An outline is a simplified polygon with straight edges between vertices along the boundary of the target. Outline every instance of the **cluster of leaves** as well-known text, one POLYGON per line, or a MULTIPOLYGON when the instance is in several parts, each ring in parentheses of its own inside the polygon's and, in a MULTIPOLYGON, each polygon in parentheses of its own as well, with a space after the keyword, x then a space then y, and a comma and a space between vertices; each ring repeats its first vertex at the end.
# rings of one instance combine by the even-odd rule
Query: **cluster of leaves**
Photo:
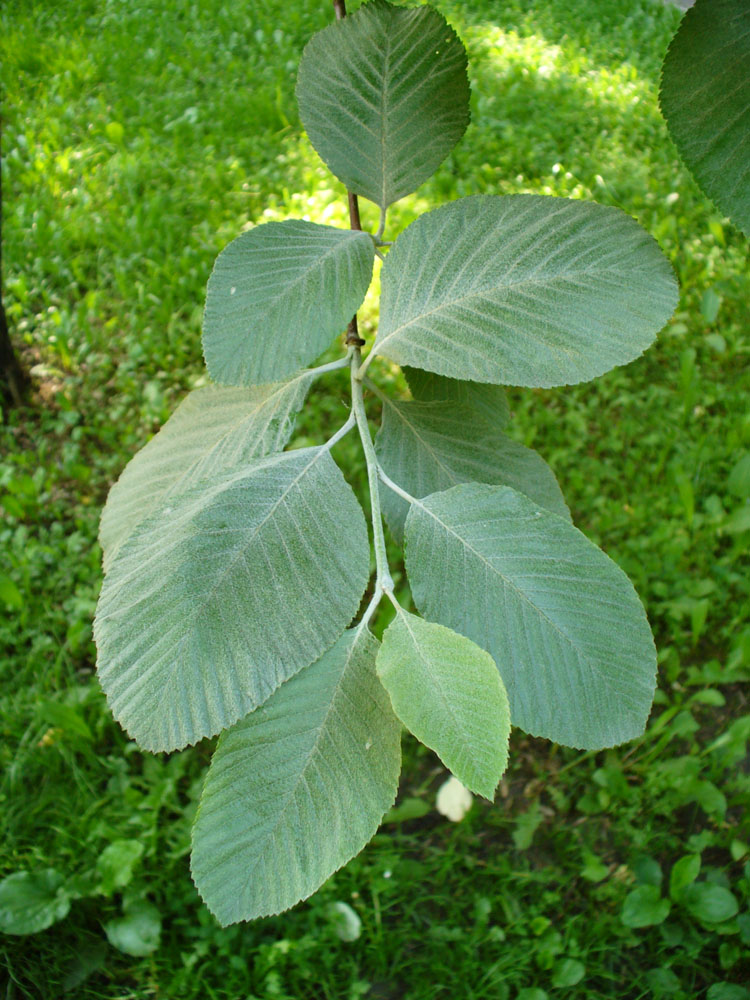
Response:
POLYGON ((408 10, 377 0, 314 36, 301 59, 297 90, 301 115, 313 144, 339 180, 381 208, 379 232, 344 231, 301 220, 265 224, 242 235, 220 254, 209 282, 204 320, 204 353, 214 385, 191 394, 160 433, 130 464, 109 497, 100 533, 106 574, 95 623, 100 678, 115 716, 144 749, 170 751, 224 731, 209 771, 194 830, 192 870, 201 893, 222 923, 278 912, 307 896, 365 845, 396 796, 401 723, 438 754, 465 786, 491 799, 506 766, 510 721, 528 732, 589 750, 614 745, 642 733, 654 693, 654 644, 641 604, 623 572, 574 528, 554 476, 539 456, 504 437, 507 408, 501 384, 542 387, 586 381, 641 354, 673 312, 677 296, 675 277, 654 241, 623 213, 603 206, 535 196, 471 197, 428 213, 401 233, 383 261, 379 329, 364 363, 357 340, 341 360, 299 372, 319 355, 361 305, 382 247, 388 207, 430 175, 463 133, 469 117, 465 50, 442 16, 428 6, 408 10), (283 451, 312 380, 343 367, 351 368, 352 413, 325 445, 283 451), (370 562, 365 515, 331 456, 331 448, 357 424, 369 474, 376 568, 372 599, 355 628, 349 628, 369 582, 370 562), (365 375, 377 355, 406 368, 414 400, 390 403, 374 449, 365 415, 363 385, 382 393, 365 375), (384 551, 379 480, 389 492, 384 514, 406 548, 406 570, 421 619, 398 605, 384 551), (379 649, 367 626, 383 594, 392 599, 397 613, 379 649))
MULTIPOLYGON (((66 371, 61 393, 33 419, 34 447, 2 428, 3 596, 3 866, 73 871, 108 839, 136 836, 147 845, 143 877, 170 928, 157 955, 139 962, 103 954, 93 996, 160 986, 169 996, 203 996, 212 990, 263 996, 361 995, 370 981, 374 992, 434 997, 438 980, 446 992, 514 998, 521 986, 562 990, 572 962, 586 969, 575 996, 664 994, 689 1000, 717 979, 747 980, 735 919, 707 925, 676 903, 664 924, 628 930, 617 915, 631 877, 641 886, 656 876, 633 852, 648 851, 665 871, 686 852, 704 854, 700 879, 716 883, 726 872, 744 913, 748 896, 738 855, 747 785, 740 747, 724 772, 705 738, 742 711, 742 667, 750 663, 750 646, 745 635, 747 487, 741 464, 750 439, 742 401, 747 324, 740 240, 704 203, 674 159, 650 101, 655 55, 676 15, 670 8, 636 2, 626 15, 590 0, 573 8, 554 2, 529 12, 512 3, 455 8, 473 57, 477 120, 472 139, 421 193, 436 199, 494 186, 598 197, 628 206, 672 250, 685 292, 682 308, 654 353, 634 367, 577 390, 511 394, 515 438, 543 446, 565 481, 570 507, 636 580, 659 638, 662 715, 629 754, 601 754, 557 775, 558 761, 579 758, 514 736, 510 796, 494 809, 478 802, 457 829, 429 817, 431 759, 407 741, 407 804, 424 819, 388 825, 370 848, 292 915, 220 931, 200 905, 185 873, 192 799, 185 784, 166 796, 162 780, 182 763, 197 794, 205 747, 168 758, 141 756, 107 720, 89 672, 88 617, 98 588, 93 520, 104 483, 134 444, 165 419, 172 395, 192 383, 192 309, 213 242, 229 231, 238 205, 252 217, 279 194, 284 212, 337 218, 328 181, 303 156, 262 159, 268 143, 217 110, 210 133, 201 102, 241 92, 240 84, 204 95, 200 74, 208 51, 228 72, 246 34, 241 73, 260 55, 281 82, 277 106, 292 115, 284 74, 302 29, 289 8, 283 38, 262 23, 268 8, 255 9, 247 29, 216 4, 203 54, 192 44, 189 68, 174 31, 197 41, 199 9, 173 2, 140 17, 136 48, 159 52, 169 80, 149 76, 159 57, 138 59, 140 105, 116 72, 121 22, 144 8, 117 6, 117 24, 94 34, 84 5, 63 15, 35 4, 35 24, 5 12, 9 117, 3 145, 15 154, 7 213, 17 224, 10 276, 15 290, 30 283, 25 337, 66 371), (360 943, 344 946, 327 936, 325 914, 336 899, 349 899, 364 926, 360 943), (146 142, 167 116, 161 92, 178 108, 197 105, 202 117, 181 123, 155 160, 146 142), (234 161, 214 162, 223 148, 241 151, 253 142, 253 190, 241 191, 234 161), (110 291, 77 302, 67 269, 87 267, 110 291), (110 144, 76 123, 101 125, 105 112, 125 123, 126 140, 110 144), (32 56, 46 71, 35 76, 33 103, 14 78, 19 56, 22 80, 32 56), (56 309, 35 327, 32 308, 51 297, 56 309), (67 143, 71 170, 64 176, 50 157, 67 143), (80 244, 82 216, 86 232, 100 217, 96 245, 80 244), (138 305, 118 297, 117 286, 138 287, 138 305), (22 115, 29 147, 15 147, 14 132, 22 115), (163 218, 178 186, 185 210, 163 218), (658 427, 643 433, 643 413, 659 413, 658 427), (521 794, 534 759, 538 783, 521 794), (24 228, 31 199, 38 230, 24 228), (726 814, 716 811, 720 788, 729 802, 726 814), (149 199, 132 200, 148 177, 149 199), (36 250, 28 269, 18 246, 36 250), (414 949, 415 939, 451 945, 414 949), (105 163, 89 172, 91 150, 105 163), (166 240, 181 253, 161 256, 166 240), (515 816, 527 794, 532 808, 515 816)), ((4 938, 4 958, 21 994, 59 996, 67 959, 118 913, 82 901, 56 929, 25 940, 4 938)), ((338 392, 311 395, 299 428, 305 443, 336 414, 338 392)), ((398 204, 391 216, 407 222, 420 198, 398 204)), ((358 480, 349 439, 336 446, 358 480)), ((265 79, 250 97, 259 103, 265 79)))

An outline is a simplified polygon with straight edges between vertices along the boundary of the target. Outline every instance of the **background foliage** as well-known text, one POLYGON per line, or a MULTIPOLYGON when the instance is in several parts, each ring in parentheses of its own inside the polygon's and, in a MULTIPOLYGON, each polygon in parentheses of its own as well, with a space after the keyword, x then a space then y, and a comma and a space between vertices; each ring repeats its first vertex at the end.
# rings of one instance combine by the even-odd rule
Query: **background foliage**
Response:
MULTIPOLYGON (((108 487, 128 459, 202 377, 199 338, 205 285, 215 254, 249 222, 298 216, 346 226, 344 193, 320 164, 300 130, 292 90, 304 41, 331 18, 320 0, 228 6, 217 0, 85 0, 79 4, 10 0, 0 14, 0 49, 6 109, 3 156, 6 306, 15 339, 34 368, 38 405, 0 426, 0 770, 0 861, 3 873, 52 868, 77 882, 79 896, 65 921, 33 937, 0 937, 7 997, 81 997, 426 998, 663 997, 729 1000, 750 996, 750 913, 748 708, 750 475, 750 294, 745 241, 709 204, 683 169, 656 108, 659 65, 680 13, 654 0, 484 0, 437 3, 469 48, 473 124, 436 176, 391 211, 394 231, 434 204, 468 194, 530 192, 593 198, 631 213, 662 243, 683 284, 680 307, 655 348, 633 364, 573 390, 512 390, 512 435, 542 452, 560 477, 576 523, 626 569, 646 603, 660 653, 660 688, 646 737, 621 750, 584 755, 513 733, 511 762, 495 806, 477 802, 456 826, 434 813, 435 792, 447 775, 433 755, 408 741, 400 806, 369 847, 308 902, 280 917, 220 930, 199 901, 188 874, 189 828, 211 746, 155 757, 138 752, 111 718, 95 679, 90 623, 101 578, 95 528, 108 487)), ((317 387, 301 424, 301 444, 314 444, 341 423, 345 412, 335 374, 317 387)), ((356 489, 362 494, 365 472, 353 439, 340 443, 356 489)), ((365 222, 374 228, 377 211, 364 204, 365 222)), ((366 306, 363 327, 371 334, 374 315, 366 306)))

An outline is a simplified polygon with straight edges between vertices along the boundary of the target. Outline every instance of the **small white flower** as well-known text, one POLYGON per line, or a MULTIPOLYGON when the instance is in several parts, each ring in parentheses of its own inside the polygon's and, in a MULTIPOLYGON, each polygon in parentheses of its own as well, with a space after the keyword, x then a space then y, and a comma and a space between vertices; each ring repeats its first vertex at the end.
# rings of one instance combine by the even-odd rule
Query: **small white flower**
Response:
POLYGON ((439 813, 443 815, 453 822, 460 822, 471 807, 473 800, 472 793, 455 777, 451 776, 448 780, 444 782, 438 791, 436 802, 436 807, 439 813))

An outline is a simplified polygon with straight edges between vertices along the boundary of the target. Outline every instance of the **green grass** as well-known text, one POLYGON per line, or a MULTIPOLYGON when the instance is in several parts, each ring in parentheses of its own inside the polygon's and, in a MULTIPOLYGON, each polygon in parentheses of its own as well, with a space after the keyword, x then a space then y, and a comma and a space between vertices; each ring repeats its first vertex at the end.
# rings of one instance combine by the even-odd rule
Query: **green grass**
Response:
MULTIPOLYGON (((3 133, 5 301, 15 340, 35 374, 36 404, 0 425, 0 867, 3 873, 52 867, 77 880, 81 895, 66 920, 35 936, 0 938, 5 997, 162 998, 326 998, 543 1000, 543 993, 559 998, 655 998, 735 1000, 750 977, 749 775, 750 580, 747 570, 750 427, 750 291, 746 241, 707 203, 677 158, 655 105, 660 61, 680 14, 656 0, 483 0, 438 2, 469 47, 474 123, 434 178, 390 212, 392 234, 425 209, 460 195, 524 191, 590 198, 625 209, 659 239, 679 275, 683 295, 674 318, 645 357, 588 385, 562 390, 512 392, 515 436, 539 449, 556 470, 578 525, 625 568, 645 601, 660 651, 660 685, 648 733, 629 747, 583 755, 513 732, 510 768, 495 805, 478 802, 456 826, 434 812, 434 794, 446 775, 434 756, 407 740, 401 800, 417 798, 428 811, 420 818, 385 825, 365 852, 291 913, 222 931, 201 904, 187 873, 190 823, 211 749, 209 743, 173 756, 141 754, 113 721, 94 678, 91 620, 100 582, 97 518, 111 481, 188 390, 205 380, 198 339, 205 284, 216 252, 249 222, 291 216, 347 224, 342 190, 319 162, 300 131, 292 88, 303 42, 330 19, 329 5, 313 0, 226 5, 209 0, 47 2, 11 0, 0 13, 0 53, 6 112, 3 133), (127 897, 149 899, 162 915, 161 946, 147 958, 128 957, 108 944, 102 924, 117 918, 127 897), (128 885, 97 891, 96 861, 109 844, 124 839, 144 846, 128 885), (669 894, 670 871, 687 854, 701 855, 700 890, 676 896, 662 922, 633 928, 669 894), (713 886, 731 889, 740 915, 711 924, 696 901, 713 886), (340 941, 329 907, 335 900, 351 904, 363 922, 357 942, 340 941)), ((299 423, 299 440, 315 442, 344 419, 345 380, 328 375, 299 423)), ((364 463, 350 437, 336 451, 364 497, 364 463)), ((372 332, 376 299, 369 298, 362 326, 372 332)), ((382 367, 380 377, 402 387, 399 373, 382 367)))

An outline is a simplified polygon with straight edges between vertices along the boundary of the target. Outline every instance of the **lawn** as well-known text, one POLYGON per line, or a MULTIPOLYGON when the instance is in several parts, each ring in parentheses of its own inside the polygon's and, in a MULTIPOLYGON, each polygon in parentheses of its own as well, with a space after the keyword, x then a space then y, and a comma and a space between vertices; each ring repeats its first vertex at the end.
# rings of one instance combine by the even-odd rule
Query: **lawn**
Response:
MULTIPOLYGON (((513 436, 540 451, 558 476, 577 525, 627 571, 646 605, 659 652, 659 688, 646 735, 630 745, 594 754, 568 750, 513 730, 510 763, 494 805, 477 799, 463 821, 453 824, 435 811, 435 795, 447 774, 436 757, 406 737, 400 802, 367 849, 306 902, 278 917, 221 929, 196 895, 188 870, 190 827, 213 742, 171 755, 142 754, 114 722, 95 678, 91 622, 101 581, 97 521, 111 482, 190 389, 206 383, 199 333, 206 282, 217 252, 250 223, 290 217, 347 225, 345 194, 312 151, 299 125, 293 87, 302 45, 332 17, 324 0, 261 0, 234 6, 215 0, 7 0, 0 13, 0 57, 5 110, 2 139, 4 300, 14 340, 35 381, 32 406, 8 414, 0 429, 0 875, 53 869, 79 894, 65 920, 33 936, 0 935, 0 983, 9 998, 384 1000, 583 1000, 652 998, 750 1000, 750 961, 750 572, 750 279, 745 238, 708 203, 680 162, 657 108, 659 67, 681 12, 657 0, 437 0, 469 50, 473 124, 434 177, 388 215, 393 235, 426 209, 467 194, 529 192, 595 200, 624 209, 658 239, 681 280, 679 310, 644 357, 587 385, 555 390, 510 390, 513 436), (362 921, 356 940, 342 940, 341 902, 362 921), (138 942, 160 941, 146 956, 133 956, 134 913, 138 942)), ((298 423, 296 445, 319 442, 345 419, 346 380, 334 372, 319 383, 298 423)), ((361 497, 367 489, 364 462, 351 435, 336 451, 361 497)), ((376 298, 367 298, 360 325, 369 338, 376 323, 376 298)), ((378 378, 406 391, 399 370, 382 365, 378 378)), ((363 202, 363 223, 374 229, 378 213, 363 202)))

